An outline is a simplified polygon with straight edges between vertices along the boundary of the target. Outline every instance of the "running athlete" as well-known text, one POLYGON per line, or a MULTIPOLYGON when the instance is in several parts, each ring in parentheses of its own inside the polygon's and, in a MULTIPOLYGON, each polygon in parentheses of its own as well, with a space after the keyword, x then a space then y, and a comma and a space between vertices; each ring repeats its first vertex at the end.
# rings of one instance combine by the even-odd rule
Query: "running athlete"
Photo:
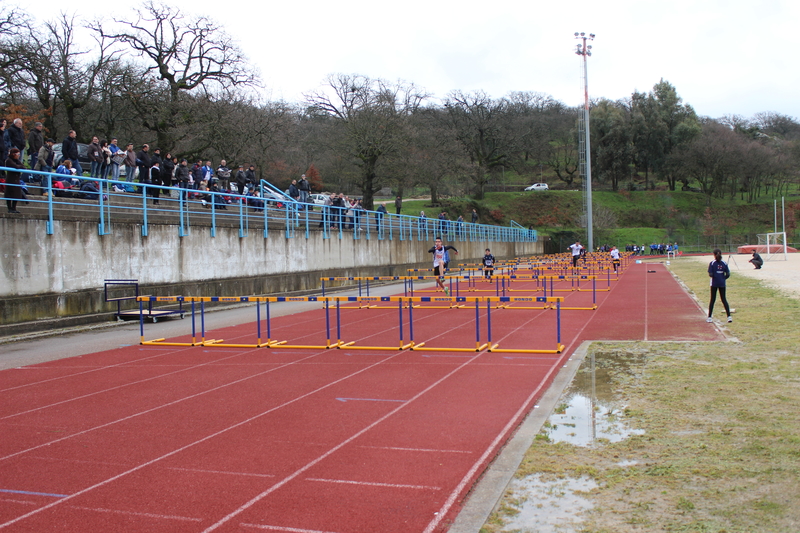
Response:
POLYGON ((458 252, 455 247, 449 245, 445 246, 443 245, 441 237, 436 237, 434 247, 430 248, 428 252, 433 254, 433 267, 434 275, 438 277, 436 282, 440 288, 442 288, 446 295, 450 296, 449 289, 444 286, 444 277, 449 261, 449 256, 448 251, 452 250, 457 256, 458 252))
POLYGON ((710 263, 708 269, 710 279, 711 294, 707 322, 712 322, 712 315, 717 293, 718 291, 727 315, 727 322, 732 322, 731 312, 726 297, 726 281, 730 276, 730 272, 727 264, 722 261, 722 253, 720 249, 715 249, 713 252, 715 260, 710 263))
POLYGON ((612 262, 615 273, 618 273, 618 268, 620 264, 620 255, 619 251, 616 246, 612 246, 612 248, 610 251, 610 255, 612 259, 612 262))
POLYGON ((572 253, 573 268, 577 268, 577 263, 581 255, 583 247, 578 240, 574 244, 569 246, 568 248, 572 253))
POLYGON ((482 259, 484 275, 485 279, 490 280, 494 269, 495 257, 491 254, 490 249, 486 248, 485 253, 482 259))

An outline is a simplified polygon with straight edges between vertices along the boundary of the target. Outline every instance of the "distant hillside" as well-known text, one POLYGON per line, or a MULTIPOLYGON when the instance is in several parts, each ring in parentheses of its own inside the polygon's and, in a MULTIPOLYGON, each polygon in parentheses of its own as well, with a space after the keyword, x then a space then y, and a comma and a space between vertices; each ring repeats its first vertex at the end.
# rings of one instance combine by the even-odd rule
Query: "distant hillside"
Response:
MULTIPOLYGON (((774 222, 772 200, 753 204, 714 199, 696 192, 668 191, 630 191, 610 192, 598 191, 593 194, 593 213, 595 241, 597 245, 606 242, 617 244, 677 241, 693 242, 705 236, 727 237, 734 240, 754 240, 756 234, 772 231, 774 222)), ((429 202, 415 201, 404 203, 403 214, 418 215, 424 209, 429 217, 436 217, 441 210, 447 211, 450 219, 455 219, 462 213, 467 221, 472 208, 477 209, 481 222, 508 225, 512 220, 526 227, 532 227, 544 235, 556 236, 576 232, 582 234, 583 193, 579 191, 540 191, 532 192, 488 193, 482 202, 464 198, 444 200, 441 207, 431 208, 429 202)), ((786 225, 789 242, 797 242, 795 231, 800 221, 800 199, 793 197, 786 201, 786 225)), ((778 225, 781 229, 780 199, 778 205, 778 225)))

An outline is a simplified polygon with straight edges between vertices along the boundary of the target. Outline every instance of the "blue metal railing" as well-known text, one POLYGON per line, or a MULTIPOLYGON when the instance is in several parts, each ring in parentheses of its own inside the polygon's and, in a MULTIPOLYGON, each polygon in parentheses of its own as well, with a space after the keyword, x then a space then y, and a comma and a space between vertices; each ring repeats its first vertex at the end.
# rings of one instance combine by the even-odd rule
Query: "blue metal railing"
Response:
MULTIPOLYGON (((25 200, 32 206, 47 206, 46 232, 51 236, 54 232, 55 211, 78 211, 81 216, 98 219, 98 235, 113 235, 111 219, 141 223, 141 235, 147 237, 150 224, 174 224, 180 237, 189 235, 192 227, 210 227, 210 236, 215 238, 218 226, 238 226, 239 237, 246 237, 251 227, 263 227, 263 237, 268 239, 268 230, 284 229, 285 238, 296 238, 300 233, 308 239, 312 232, 320 231, 324 238, 429 241, 440 235, 445 241, 537 242, 537 231, 518 227, 507 227, 425 218, 372 211, 298 203, 277 190, 281 197, 256 196, 154 185, 148 183, 62 175, 24 169, 21 174, 45 177, 42 188, 31 184, 19 185, 5 183, 6 187, 30 187, 47 194, 42 197, 29 192, 25 200), (61 179, 80 184, 91 182, 98 184, 97 191, 56 188, 52 181, 61 179), (133 186, 136 192, 120 192, 133 186)), ((16 171, 1 166, 0 170, 16 171)))

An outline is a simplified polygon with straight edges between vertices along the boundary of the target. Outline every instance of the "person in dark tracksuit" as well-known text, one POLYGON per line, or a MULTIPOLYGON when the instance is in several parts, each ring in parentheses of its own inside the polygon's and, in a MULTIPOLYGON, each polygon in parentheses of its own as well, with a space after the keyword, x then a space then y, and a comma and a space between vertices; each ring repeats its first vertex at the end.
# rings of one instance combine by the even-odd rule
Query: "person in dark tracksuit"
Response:
POLYGON ((752 258, 748 261, 753 264, 755 269, 761 269, 763 264, 763 260, 760 255, 755 249, 752 254, 752 258))
POLYGON ((491 253, 490 249, 485 249, 485 254, 482 259, 484 278, 488 280, 491 280, 494 269, 495 257, 491 253))
POLYGON ((708 274, 710 278, 710 301, 707 322, 712 322, 712 318, 713 310, 716 298, 718 292, 727 314, 727 322, 732 322, 730 308, 726 296, 726 281, 730 276, 730 271, 727 264, 722 259, 722 253, 720 249, 715 249, 713 252, 715 260, 709 263, 708 274))

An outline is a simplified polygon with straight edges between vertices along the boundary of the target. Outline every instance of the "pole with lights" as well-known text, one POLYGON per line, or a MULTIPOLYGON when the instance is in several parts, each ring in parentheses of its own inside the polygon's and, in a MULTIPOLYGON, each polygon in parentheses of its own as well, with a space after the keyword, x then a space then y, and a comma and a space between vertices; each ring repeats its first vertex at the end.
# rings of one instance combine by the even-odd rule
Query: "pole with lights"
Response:
POLYGON ((587 243, 588 251, 594 251, 593 234, 592 199, 591 178, 590 135, 589 112, 590 114, 588 87, 588 74, 587 59, 591 54, 592 46, 586 43, 595 39, 595 34, 591 33, 587 35, 583 32, 575 32, 575 38, 583 42, 577 44, 576 54, 583 57, 584 89, 585 157, 585 169, 587 232, 587 243))

